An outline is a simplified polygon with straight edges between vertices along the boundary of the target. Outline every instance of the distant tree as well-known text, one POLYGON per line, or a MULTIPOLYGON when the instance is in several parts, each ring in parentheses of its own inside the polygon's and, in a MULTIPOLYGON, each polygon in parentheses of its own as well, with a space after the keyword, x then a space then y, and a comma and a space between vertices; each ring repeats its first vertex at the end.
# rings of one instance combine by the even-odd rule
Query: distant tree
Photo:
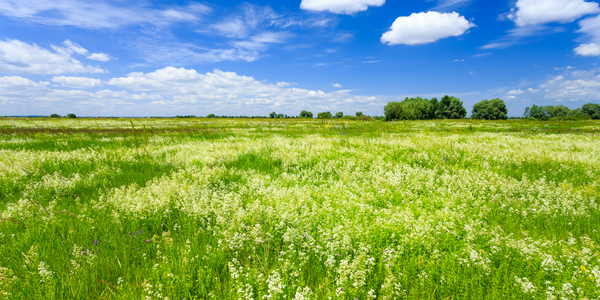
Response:
POLYGON ((533 118, 543 120, 547 120, 549 117, 548 113, 549 109, 543 106, 538 106, 534 104, 530 107, 532 108, 526 108, 524 116, 526 118, 533 118))
POLYGON ((277 117, 277 113, 275 112, 271 112, 269 116, 271 117, 269 118, 276 118, 277 117))
POLYGON ((432 111, 430 117, 429 115, 429 119, 434 119, 436 118, 435 114, 438 108, 439 104, 439 102, 437 98, 433 98, 430 100, 431 106, 432 111))
POLYGON ((342 111, 339 112, 338 111, 335 115, 335 118, 338 119, 342 118, 344 115, 342 111))
POLYGON ((554 106, 549 109, 549 117, 552 118, 560 118, 562 119, 568 116, 571 110, 567 107, 562 105, 557 105, 559 106, 554 106))
POLYGON ((277 118, 283 118, 286 116, 283 114, 279 114, 278 113, 277 118))
POLYGON ((585 114, 589 116, 593 119, 600 119, 600 104, 593 103, 589 103, 582 106, 582 112, 585 114))
POLYGON ((66 117, 71 118, 76 118, 76 115, 72 113, 70 113, 66 115, 68 116, 66 117))
POLYGON ((474 119, 497 120, 507 120, 507 109, 504 101, 498 98, 490 100, 483 100, 475 104, 473 107, 471 118, 474 119))
POLYGON ((313 118, 313 113, 305 110, 304 110, 300 113, 300 117, 311 118, 313 118))
POLYGON ((384 111, 385 119, 388 121, 400 120, 400 116, 402 115, 402 106, 400 102, 395 101, 393 102, 388 102, 388 104, 384 107, 384 111))
POLYGON ((53 118, 60 118, 60 115, 56 114, 51 114, 50 117, 53 118))
POLYGON ((576 118, 574 119, 581 118, 589 118, 591 117, 587 114, 583 112, 582 108, 577 108, 570 111, 567 117, 576 118))
POLYGON ((322 112, 318 113, 317 118, 320 119, 331 119, 332 117, 332 116, 331 112, 327 111, 326 112, 322 112))
POLYGON ((466 116, 467 112, 463 106, 463 102, 459 99, 452 96, 445 95, 439 102, 436 108, 435 113, 435 119, 462 119, 466 116))
POLYGON ((208 117, 206 118, 216 118, 215 114, 210 114, 206 116, 208 117))
POLYGON ((363 115, 363 113, 359 111, 356 112, 356 117, 364 116, 363 115))

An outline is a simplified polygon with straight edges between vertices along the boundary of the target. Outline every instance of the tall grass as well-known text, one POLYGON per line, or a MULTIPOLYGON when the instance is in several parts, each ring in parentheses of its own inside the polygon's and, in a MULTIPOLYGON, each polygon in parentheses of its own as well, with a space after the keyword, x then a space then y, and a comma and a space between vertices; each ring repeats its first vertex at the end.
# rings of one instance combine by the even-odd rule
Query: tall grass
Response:
POLYGON ((3 118, 0 125, 0 299, 383 299, 592 299, 600 297, 600 214, 598 209, 600 150, 598 146, 600 123, 592 121, 535 122, 514 120, 493 122, 467 120, 386 123, 350 121, 187 119, 94 120, 17 119, 3 118), (139 153, 138 134, 143 139, 144 153, 139 153))

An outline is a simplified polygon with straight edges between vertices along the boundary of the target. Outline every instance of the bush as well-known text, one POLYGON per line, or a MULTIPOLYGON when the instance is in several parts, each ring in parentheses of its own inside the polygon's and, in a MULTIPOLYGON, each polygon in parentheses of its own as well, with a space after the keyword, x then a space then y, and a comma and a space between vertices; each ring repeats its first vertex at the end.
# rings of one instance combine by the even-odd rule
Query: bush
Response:
POLYGON ((346 115, 342 117, 339 119, 348 120, 357 120, 358 118, 354 116, 346 115))
POLYGON ((76 115, 72 113, 70 113, 66 115, 68 116, 66 117, 71 118, 76 118, 76 115))
POLYGON ((336 113, 335 116, 336 119, 342 118, 344 116, 343 112, 339 111, 341 112, 336 113))
POLYGON ((332 117, 332 116, 331 112, 328 111, 324 112, 318 113, 317 118, 320 119, 331 119, 332 117))
POLYGON ((50 117, 53 118, 60 118, 60 115, 56 114, 51 114, 50 117))
POLYGON ((313 113, 311 112, 309 112, 305 110, 304 110, 300 113, 300 117, 311 118, 313 118, 313 113))
POLYGON ((207 118, 215 118, 216 117, 215 114, 211 114, 207 115, 207 118))
POLYGON ((363 113, 359 111, 356 112, 356 117, 364 116, 363 115, 363 113))
POLYGON ((507 120, 507 109, 504 101, 498 98, 490 100, 483 100, 473 106, 471 118, 474 119, 497 120, 507 120))

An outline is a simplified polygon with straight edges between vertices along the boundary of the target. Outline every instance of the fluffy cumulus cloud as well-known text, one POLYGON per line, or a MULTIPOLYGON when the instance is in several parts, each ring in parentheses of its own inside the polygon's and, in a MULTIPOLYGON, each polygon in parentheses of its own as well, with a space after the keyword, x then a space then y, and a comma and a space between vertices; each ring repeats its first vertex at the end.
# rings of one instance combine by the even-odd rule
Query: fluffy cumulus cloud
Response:
POLYGON ((230 114, 252 114, 261 115, 267 110, 287 111, 292 112, 304 109, 319 110, 361 109, 366 111, 384 106, 386 100, 378 97, 351 95, 347 89, 330 93, 293 87, 294 83, 280 82, 271 84, 231 72, 217 70, 203 74, 191 69, 168 67, 148 73, 135 72, 122 77, 113 78, 105 82, 92 78, 57 76, 51 80, 60 87, 71 87, 75 89, 56 88, 48 82, 35 82, 29 79, 17 76, 9 77, 0 77, 0 106, 5 111, 21 111, 29 113, 40 113, 36 107, 45 107, 50 102, 70 108, 80 108, 81 113, 98 114, 97 112, 138 115, 143 111, 143 115, 172 115, 185 111, 199 115, 211 113, 230 114), (90 92, 81 89, 97 87, 103 84, 112 88, 90 92))
POLYGON ((212 10, 207 6, 196 2, 186 6, 172 6, 159 9, 148 7, 149 2, 143 1, 117 3, 119 2, 64 0, 55 0, 51 1, 41 0, 22 0, 18 1, 6 0, 0 0, 0 14, 16 19, 48 25, 64 25, 88 28, 116 28, 133 24, 150 24, 158 26, 164 26, 176 22, 193 22, 198 21, 200 16, 208 13, 212 10))
POLYGON ((599 45, 595 43, 591 43, 587 44, 582 44, 575 48, 574 51, 577 55, 584 56, 600 56, 600 45, 599 45))
POLYGON ((373 6, 377 7, 385 4, 385 0, 302 0, 300 8, 304 10, 317 11, 328 11, 332 13, 341 14, 352 14, 358 12, 367 10, 369 6, 373 6))
POLYGON ((53 51, 40 47, 35 44, 30 44, 17 40, 7 40, 5 41, 0 41, 0 73, 11 74, 43 74, 58 75, 68 73, 102 73, 107 71, 100 68, 82 64, 81 62, 71 56, 73 54, 79 54, 83 55, 87 54, 87 50, 68 40, 64 42, 65 47, 51 46, 53 51))
POLYGON ((390 45, 402 44, 411 45, 424 44, 434 42, 440 39, 464 34, 467 30, 475 25, 456 12, 448 13, 431 12, 414 13, 407 17, 400 17, 396 19, 392 25, 390 30, 382 35, 381 42, 390 45))
POLYGON ((60 85, 60 86, 67 87, 82 89, 89 88, 94 88, 102 85, 102 81, 98 79, 83 77, 72 77, 62 76, 58 77, 56 75, 51 81, 60 85))
POLYGON ((516 9, 508 17, 512 20, 519 26, 533 25, 554 22, 566 23, 574 21, 586 15, 598 13, 600 10, 598 3, 594 2, 587 2, 583 0, 518 0, 516 3, 516 9))
POLYGON ((100 61, 108 61, 112 58, 107 54, 103 53, 93 53, 86 57, 88 58, 88 59, 100 61))

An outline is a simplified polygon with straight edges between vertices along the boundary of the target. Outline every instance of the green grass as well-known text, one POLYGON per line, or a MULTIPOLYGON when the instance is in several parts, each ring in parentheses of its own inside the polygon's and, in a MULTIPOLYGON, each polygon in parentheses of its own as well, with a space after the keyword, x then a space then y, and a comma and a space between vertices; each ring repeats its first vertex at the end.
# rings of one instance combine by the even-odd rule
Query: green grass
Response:
POLYGON ((540 122, 517 120, 489 122, 472 120, 395 122, 223 119, 143 119, 135 120, 117 119, 0 119, 0 299, 308 299, 463 299, 598 298, 600 281, 600 215, 598 206, 600 153, 597 121, 540 122))

